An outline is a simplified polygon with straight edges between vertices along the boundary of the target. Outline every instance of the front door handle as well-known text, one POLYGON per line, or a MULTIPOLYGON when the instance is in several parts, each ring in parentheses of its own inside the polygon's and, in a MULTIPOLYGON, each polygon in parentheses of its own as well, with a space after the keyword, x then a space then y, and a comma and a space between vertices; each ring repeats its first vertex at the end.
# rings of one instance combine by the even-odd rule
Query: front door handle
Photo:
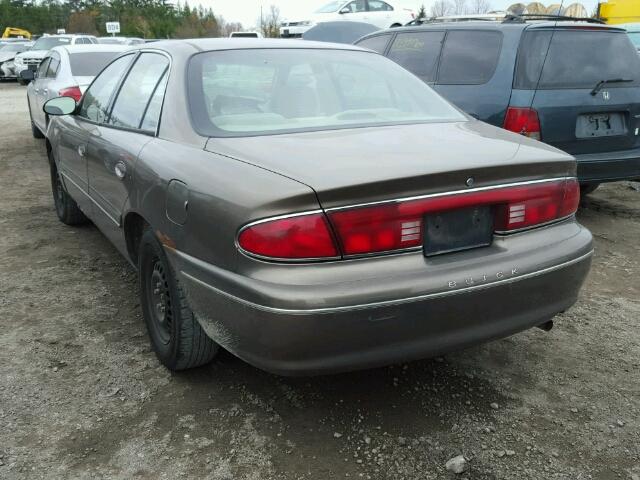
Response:
POLYGON ((77 148, 77 152, 80 157, 84 157, 85 153, 85 146, 83 145, 79 145, 77 148))
POLYGON ((123 161, 119 161, 115 164, 114 171, 116 176, 121 180, 125 178, 126 174, 126 165, 123 161))
POLYGON ((43 92, 46 96, 48 93, 48 89, 44 88, 46 89, 43 89, 43 92))

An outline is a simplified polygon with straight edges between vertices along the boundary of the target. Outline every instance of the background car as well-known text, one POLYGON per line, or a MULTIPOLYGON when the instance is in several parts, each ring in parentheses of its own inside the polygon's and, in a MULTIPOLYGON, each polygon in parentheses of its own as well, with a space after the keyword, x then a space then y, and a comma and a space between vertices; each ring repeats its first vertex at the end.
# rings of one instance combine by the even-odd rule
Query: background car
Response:
POLYGON ((41 37, 37 40, 29 51, 17 55, 14 60, 15 66, 15 72, 18 78, 20 84, 25 85, 27 82, 20 78, 20 73, 24 70, 29 69, 35 71, 50 49, 59 46, 70 45, 97 44, 97 37, 89 35, 50 35, 41 37))
POLYGON ((408 69, 470 115, 489 123, 542 141, 574 155, 578 161, 578 174, 584 194, 591 192, 602 182, 640 178, 640 60, 624 29, 589 22, 559 21, 530 21, 517 17, 509 21, 437 23, 378 32, 359 40, 356 44, 378 51, 408 69))
POLYGON ((280 31, 281 37, 300 37, 310 28, 318 23, 330 21, 348 21, 372 24, 380 29, 401 26, 411 21, 416 16, 411 10, 397 6, 392 2, 377 0, 339 0, 327 4, 319 9, 307 18, 302 20, 286 21, 281 24, 280 31))
POLYGON ((380 55, 352 46, 289 40, 194 39, 162 42, 122 54, 99 74, 78 103, 67 97, 51 99, 43 106, 52 117, 46 141, 56 213, 62 222, 73 225, 90 218, 139 271, 140 303, 154 350, 166 367, 177 370, 205 364, 214 357, 220 345, 257 367, 278 373, 309 374, 370 367, 434 355, 543 324, 574 303, 590 266, 593 238, 574 218, 579 199, 575 159, 557 149, 470 118, 408 72, 380 55))
POLYGON ((315 25, 305 32, 302 37, 304 40, 317 41, 336 43, 352 44, 360 38, 371 33, 379 30, 379 28, 373 25, 359 22, 343 21, 335 22, 324 22, 315 25))
POLYGON ((0 80, 7 79, 13 79, 17 78, 15 71, 14 60, 16 55, 29 49, 31 45, 27 42, 13 42, 0 46, 0 80))
POLYGON ((229 37, 232 38, 263 38, 263 36, 261 32, 253 31, 235 31, 230 33, 229 37))
POLYGON ((33 136, 37 138, 43 138, 48 126, 48 119, 43 110, 43 105, 49 99, 61 96, 69 96, 79 101, 82 95, 95 76, 116 56, 130 47, 119 45, 93 45, 84 45, 59 46, 52 49, 47 53, 35 73, 29 70, 22 73, 33 75, 33 79, 27 87, 27 99, 29 106, 33 136))
POLYGON ((105 37, 98 37, 97 39, 99 44, 107 44, 114 45, 112 44, 129 45, 137 45, 144 44, 145 40, 141 38, 133 37, 108 36, 107 36, 105 37))

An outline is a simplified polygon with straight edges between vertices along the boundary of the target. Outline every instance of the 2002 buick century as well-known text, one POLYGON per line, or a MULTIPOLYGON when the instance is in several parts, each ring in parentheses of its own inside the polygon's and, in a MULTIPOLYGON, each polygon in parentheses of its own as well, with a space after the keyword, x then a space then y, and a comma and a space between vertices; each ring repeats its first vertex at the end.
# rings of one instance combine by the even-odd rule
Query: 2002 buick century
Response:
POLYGON ((139 271, 141 304, 153 347, 161 361, 170 369, 183 369, 209 363, 221 346, 255 366, 282 374, 309 374, 363 368, 435 355, 544 324, 574 303, 591 263, 592 237, 574 218, 579 199, 575 160, 559 150, 474 120, 457 110, 410 73, 380 55, 357 47, 284 41, 207 39, 158 43, 122 54, 95 79, 78 104, 71 98, 53 98, 44 107, 48 119, 47 142, 56 212, 66 225, 92 220, 139 271))

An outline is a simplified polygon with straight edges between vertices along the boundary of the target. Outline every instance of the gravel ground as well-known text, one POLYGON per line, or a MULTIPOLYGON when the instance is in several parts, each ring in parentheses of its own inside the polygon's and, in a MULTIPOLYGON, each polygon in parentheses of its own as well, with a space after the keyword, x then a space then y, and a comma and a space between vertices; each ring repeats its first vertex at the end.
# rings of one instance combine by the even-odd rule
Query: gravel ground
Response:
POLYGON ((120 478, 303 479, 365 478, 369 479, 640 479, 640 194, 628 182, 605 186, 583 202, 578 218, 594 232, 596 246, 595 264, 577 305, 556 319, 556 326, 549 334, 537 329, 446 357, 356 373, 312 378, 281 378, 258 370, 224 353, 209 366, 175 375, 161 366, 150 349, 139 306, 135 273, 95 227, 69 228, 58 222, 53 209, 43 141, 31 138, 24 87, 0 83, 1 120, 0 137, 0 373, 0 479, 120 478), (445 469, 448 460, 461 454, 466 472, 458 475, 445 469))

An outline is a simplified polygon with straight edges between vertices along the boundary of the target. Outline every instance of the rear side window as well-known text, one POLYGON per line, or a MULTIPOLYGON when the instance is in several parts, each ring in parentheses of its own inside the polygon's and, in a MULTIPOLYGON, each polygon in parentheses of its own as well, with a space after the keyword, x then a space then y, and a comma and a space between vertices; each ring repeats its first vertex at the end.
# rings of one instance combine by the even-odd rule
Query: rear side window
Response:
POLYGON ((143 53, 132 67, 121 88, 115 101, 108 123, 115 126, 136 129, 140 128, 144 114, 150 101, 168 68, 169 62, 167 58, 162 55, 149 53, 143 53))
POLYGON ((51 78, 55 78, 60 64, 60 60, 58 56, 55 54, 53 54, 50 61, 47 69, 46 76, 51 78))
POLYGON ((389 35, 379 35, 372 37, 368 38, 361 41, 357 44, 359 47, 366 48, 373 50, 379 53, 384 53, 390 37, 389 35))
POLYGON ((399 64, 426 82, 434 82, 437 63, 444 36, 444 32, 440 31, 430 31, 428 32, 402 33, 397 35, 388 53, 388 58, 399 64))
POLYGON ((392 7, 388 4, 380 0, 369 0, 369 10, 372 11, 393 11, 393 7, 392 7))
POLYGON ((480 31, 452 30, 447 33, 439 69, 437 84, 459 85, 468 84, 476 85, 483 84, 489 81, 495 72, 500 54, 502 39, 502 33, 495 31, 480 31))
POLYGON ((70 54, 70 65, 73 76, 95 76, 116 56, 121 52, 84 52, 70 54))
POLYGON ((634 82, 608 84, 606 88, 626 87, 639 85, 640 69, 640 59, 636 50, 625 33, 612 31, 582 30, 547 30, 526 32, 520 45, 514 87, 518 89, 535 89, 539 80, 539 89, 552 89, 593 88, 599 81, 609 79, 628 79, 634 82))

